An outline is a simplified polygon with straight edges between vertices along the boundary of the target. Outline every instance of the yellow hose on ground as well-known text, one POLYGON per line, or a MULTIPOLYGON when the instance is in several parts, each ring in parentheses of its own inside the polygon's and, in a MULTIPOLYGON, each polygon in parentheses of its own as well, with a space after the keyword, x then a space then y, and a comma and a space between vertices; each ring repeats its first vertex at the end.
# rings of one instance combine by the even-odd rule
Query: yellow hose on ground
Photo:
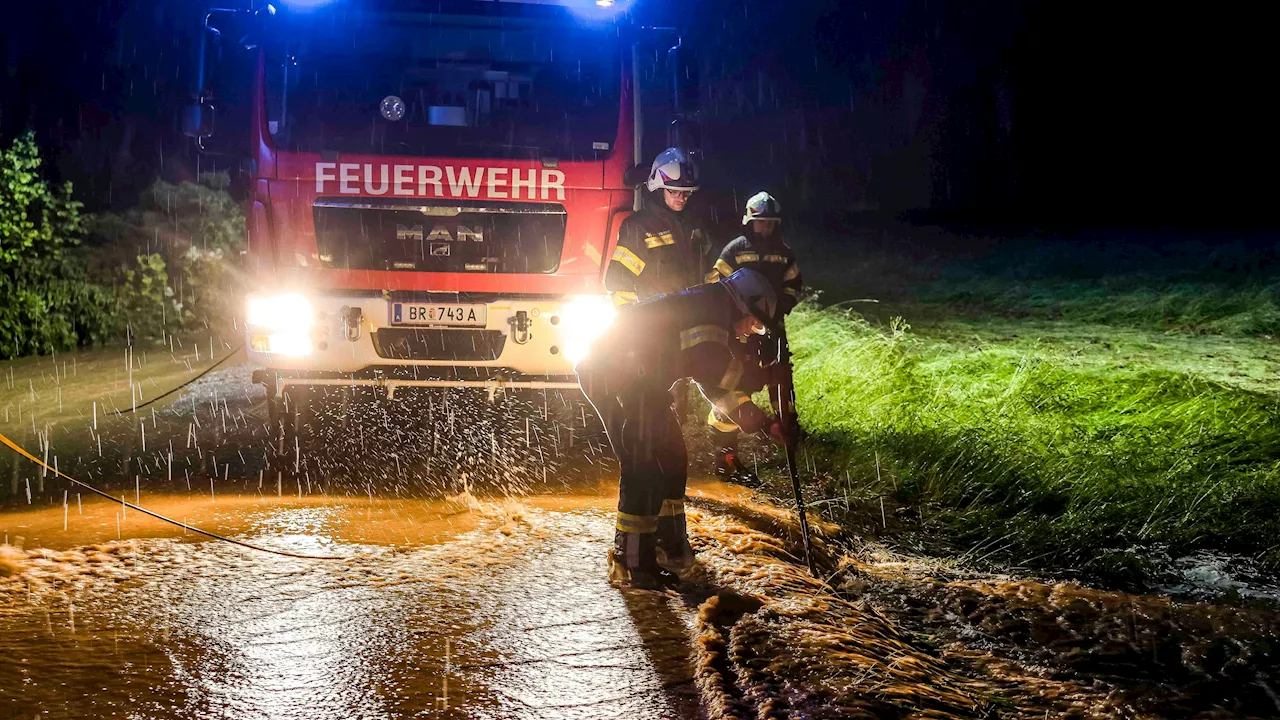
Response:
POLYGON ((348 559, 340 556, 321 556, 301 554, 267 548, 216 534, 167 517, 134 504, 129 503, 122 498, 116 498, 105 492, 69 476, 50 466, 24 449, 2 433, 0 433, 0 442, 25 458, 49 472, 89 491, 129 508, 182 528, 211 538, 262 552, 299 559, 336 560, 348 559))

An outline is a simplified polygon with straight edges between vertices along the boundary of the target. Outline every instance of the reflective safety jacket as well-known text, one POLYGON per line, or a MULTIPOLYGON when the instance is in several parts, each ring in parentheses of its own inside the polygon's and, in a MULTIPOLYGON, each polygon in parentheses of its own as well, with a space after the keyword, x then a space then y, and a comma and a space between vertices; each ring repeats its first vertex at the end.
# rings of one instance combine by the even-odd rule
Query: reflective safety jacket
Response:
POLYGON ((802 283, 802 279, 795 254, 784 242, 780 233, 767 240, 749 231, 745 235, 738 237, 725 246, 711 271, 705 277, 705 282, 716 282, 722 277, 727 277, 737 270, 746 268, 760 273, 768 279, 777 294, 780 312, 784 315, 790 312, 798 302, 802 283))
POLYGON ((617 305, 633 304, 659 294, 678 292, 703 282, 703 271, 710 248, 708 235, 700 225, 699 219, 688 210, 678 213, 670 210, 660 199, 624 220, 620 227, 618 241, 605 274, 605 286, 617 305))
POLYGON ((625 388, 658 387, 665 391, 680 379, 691 378, 713 405, 749 433, 763 428, 767 418, 743 389, 763 387, 765 370, 731 351, 733 321, 740 315, 725 287, 719 283, 699 286, 679 293, 663 295, 620 310, 615 321, 607 331, 594 342, 587 356, 576 367, 580 376, 596 373, 605 373, 611 386, 625 388))

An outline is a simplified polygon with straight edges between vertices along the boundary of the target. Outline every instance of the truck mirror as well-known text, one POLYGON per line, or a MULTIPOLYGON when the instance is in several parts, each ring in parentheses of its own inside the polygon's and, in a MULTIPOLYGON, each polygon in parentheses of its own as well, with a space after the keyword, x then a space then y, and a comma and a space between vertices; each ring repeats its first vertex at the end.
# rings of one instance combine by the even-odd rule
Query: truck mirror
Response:
POLYGON ((684 44, 682 38, 668 52, 668 63, 672 74, 673 109, 677 117, 696 114, 700 108, 700 76, 697 55, 692 49, 684 44))
POLYGON ((252 11, 240 10, 213 9, 205 16, 198 29, 198 40, 193 43, 188 82, 187 103, 182 112, 182 130, 185 135, 197 139, 209 138, 214 132, 214 108, 210 101, 209 85, 217 85, 217 75, 223 59, 222 54, 223 27, 229 31, 228 38, 240 38, 231 48, 238 46, 248 49, 256 49, 261 43, 262 39, 269 36, 275 11, 273 6, 267 5, 265 9, 252 11))
POLYGON ((197 139, 209 137, 212 133, 212 107, 207 103, 206 92, 211 56, 218 52, 219 31, 207 25, 201 25, 198 42, 194 43, 188 91, 188 102, 182 113, 182 130, 185 135, 197 139))

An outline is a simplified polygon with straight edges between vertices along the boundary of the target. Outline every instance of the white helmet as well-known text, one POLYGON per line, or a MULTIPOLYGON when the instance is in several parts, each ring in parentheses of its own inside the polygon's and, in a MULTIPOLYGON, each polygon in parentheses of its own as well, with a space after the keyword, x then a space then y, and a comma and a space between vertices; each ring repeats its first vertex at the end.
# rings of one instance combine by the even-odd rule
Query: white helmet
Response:
POLYGON ((663 189, 692 192, 699 190, 697 166, 684 150, 677 148, 669 148, 658 155, 652 165, 647 184, 648 191, 663 189))
POLYGON ((749 224, 752 220, 761 219, 768 219, 781 220, 781 208, 779 202, 767 192, 759 192, 750 198, 746 204, 746 211, 743 217, 743 225, 749 224))
POLYGON ((748 269, 739 269, 720 282, 726 287, 735 304, 743 314, 752 315, 768 328, 773 329, 778 321, 776 317, 778 306, 777 295, 767 278, 759 272, 748 269))

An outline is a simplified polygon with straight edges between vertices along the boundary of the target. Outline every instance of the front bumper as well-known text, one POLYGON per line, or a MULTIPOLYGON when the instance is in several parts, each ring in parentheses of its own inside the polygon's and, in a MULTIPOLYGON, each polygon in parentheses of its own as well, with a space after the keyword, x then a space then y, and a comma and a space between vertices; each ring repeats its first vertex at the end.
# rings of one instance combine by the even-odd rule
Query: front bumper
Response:
MULTIPOLYGON (((508 296, 448 296, 444 304, 485 304, 488 313, 483 327, 418 327, 391 323, 392 298, 366 293, 338 293, 307 296, 315 318, 306 334, 310 352, 283 353, 270 351, 266 336, 272 331, 251 324, 245 329, 250 361, 270 371, 263 380, 278 393, 291 386, 357 386, 385 388, 390 395, 401 387, 510 389, 565 389, 577 387, 574 364, 595 332, 603 330, 597 317, 587 324, 579 309, 584 305, 610 307, 606 296, 508 296)), ((432 302, 432 295, 396 296, 395 302, 432 302)))
POLYGON ((499 376, 485 379, 468 379, 446 378, 416 379, 389 377, 379 373, 370 378, 357 375, 320 377, 274 374, 264 371, 256 371, 254 378, 254 383, 266 385, 269 393, 278 398, 291 387, 368 387, 384 390, 389 398, 394 398, 397 390, 401 388, 465 388, 486 390, 491 401, 498 391, 515 390, 576 390, 580 387, 576 378, 567 377, 523 378, 512 379, 499 376))

